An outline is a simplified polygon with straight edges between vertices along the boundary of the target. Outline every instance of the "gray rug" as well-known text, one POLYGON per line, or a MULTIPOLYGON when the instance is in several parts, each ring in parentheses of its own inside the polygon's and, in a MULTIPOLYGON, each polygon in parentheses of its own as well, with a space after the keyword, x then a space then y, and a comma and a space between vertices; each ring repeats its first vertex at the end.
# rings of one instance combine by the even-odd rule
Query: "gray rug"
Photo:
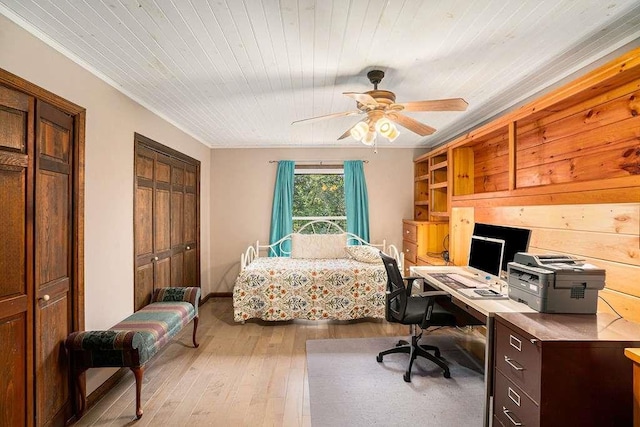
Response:
POLYGON ((482 426, 484 406, 484 387, 482 367, 448 336, 426 336, 420 342, 439 346, 450 368, 451 378, 446 380, 438 366, 421 358, 416 359, 412 371, 412 383, 405 383, 402 377, 408 363, 408 354, 392 354, 385 356, 382 363, 375 362, 377 353, 395 345, 399 337, 344 339, 308 340, 306 345, 310 399, 311 421, 313 427, 346 426, 406 426, 419 425, 445 427, 482 426))

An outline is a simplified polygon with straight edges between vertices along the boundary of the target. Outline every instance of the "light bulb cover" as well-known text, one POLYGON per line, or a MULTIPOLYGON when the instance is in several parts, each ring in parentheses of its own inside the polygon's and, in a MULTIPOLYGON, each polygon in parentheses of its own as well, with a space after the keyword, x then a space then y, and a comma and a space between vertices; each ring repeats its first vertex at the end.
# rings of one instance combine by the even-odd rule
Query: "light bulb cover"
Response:
POLYGON ((362 143, 368 146, 369 146, 373 145, 376 139, 376 135, 375 131, 368 131, 362 139, 362 143))
POLYGON ((399 132, 394 124, 388 119, 383 117, 376 122, 375 127, 376 131, 387 138, 391 142, 399 136, 399 132))
POLYGON ((350 135, 355 139, 359 141, 360 141, 365 137, 369 130, 368 124, 364 122, 360 122, 353 126, 350 131, 350 135))

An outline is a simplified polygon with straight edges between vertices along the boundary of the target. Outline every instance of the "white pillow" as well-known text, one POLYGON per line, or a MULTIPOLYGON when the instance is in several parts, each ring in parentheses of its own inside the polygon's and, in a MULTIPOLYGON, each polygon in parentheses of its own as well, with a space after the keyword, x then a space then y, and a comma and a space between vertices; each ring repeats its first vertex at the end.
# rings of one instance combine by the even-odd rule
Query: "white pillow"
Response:
POLYGON ((336 234, 307 234, 293 233, 291 239, 291 258, 324 259, 346 258, 345 246, 346 242, 346 233, 336 234))
POLYGON ((377 263, 382 262, 379 252, 381 251, 379 249, 372 246, 360 245, 354 245, 352 246, 346 246, 346 250, 349 255, 354 259, 361 262, 370 263, 377 263))

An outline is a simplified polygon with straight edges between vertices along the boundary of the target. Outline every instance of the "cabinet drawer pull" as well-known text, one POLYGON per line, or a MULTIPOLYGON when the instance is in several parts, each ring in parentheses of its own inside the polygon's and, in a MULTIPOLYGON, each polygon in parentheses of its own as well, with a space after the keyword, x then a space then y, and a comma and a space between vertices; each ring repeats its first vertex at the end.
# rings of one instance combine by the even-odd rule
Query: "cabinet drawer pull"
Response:
POLYGON ((511 366, 514 369, 518 371, 520 371, 524 370, 524 368, 515 364, 509 357, 505 355, 504 358, 505 362, 511 366))
POLYGON ((406 234, 410 234, 410 231, 408 230, 406 230, 406 234))
POLYGON ((520 395, 516 392, 510 387, 508 387, 508 396, 516 405, 520 407, 521 403, 520 395))
POLYGON ((503 406, 503 412, 506 417, 516 426, 522 426, 522 423, 517 421, 513 418, 512 419, 511 412, 507 408, 503 406))
POLYGON ((519 351, 521 351, 521 340, 517 338, 512 335, 510 335, 509 338, 509 342, 512 347, 519 351))

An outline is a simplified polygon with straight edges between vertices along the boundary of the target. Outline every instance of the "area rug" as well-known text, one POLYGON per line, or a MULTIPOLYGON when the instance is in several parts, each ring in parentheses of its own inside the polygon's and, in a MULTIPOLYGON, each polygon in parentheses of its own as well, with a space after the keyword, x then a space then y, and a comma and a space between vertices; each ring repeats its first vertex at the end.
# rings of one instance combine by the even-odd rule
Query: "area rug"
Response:
POLYGON ((420 425, 444 427, 481 426, 483 422, 484 400, 484 385, 482 368, 477 361, 455 343, 453 338, 445 336, 430 336, 422 339, 420 343, 438 345, 450 368, 452 378, 446 379, 438 366, 421 358, 416 359, 412 371, 412 383, 406 383, 402 378, 408 362, 408 354, 387 354, 381 364, 376 361, 377 352, 393 347, 400 337, 310 340, 306 342, 311 421, 312 427, 349 426, 401 426, 420 425))

